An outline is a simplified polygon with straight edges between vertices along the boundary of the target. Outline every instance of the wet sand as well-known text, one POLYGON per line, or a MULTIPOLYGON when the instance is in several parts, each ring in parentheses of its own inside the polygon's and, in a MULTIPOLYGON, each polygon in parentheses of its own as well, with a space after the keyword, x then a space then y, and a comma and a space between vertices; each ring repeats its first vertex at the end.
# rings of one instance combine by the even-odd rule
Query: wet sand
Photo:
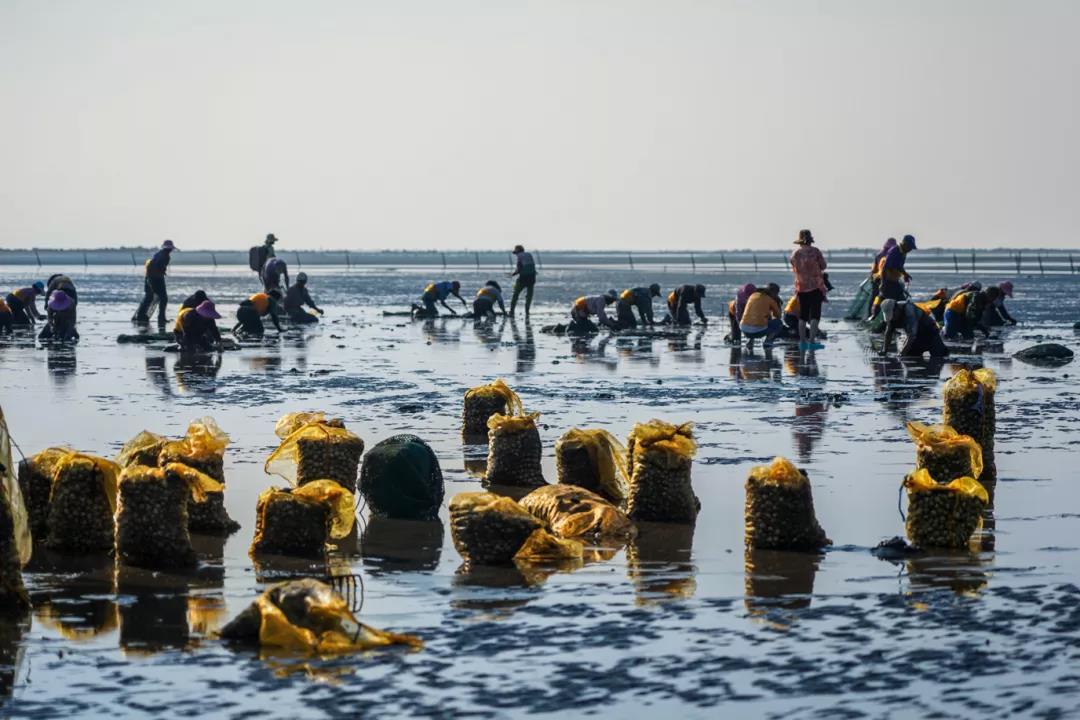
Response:
MULTIPOLYGON (((772 278, 702 273, 712 325, 679 338, 601 338, 583 342, 541 334, 582 290, 689 281, 689 277, 604 270, 602 288, 591 271, 545 272, 533 319, 480 325, 449 318, 420 324, 381 314, 404 306, 436 272, 313 272, 311 292, 329 312, 320 328, 290 331, 281 341, 194 361, 138 345, 117 345, 142 290, 132 271, 79 273, 81 342, 77 348, 43 348, 26 339, 0 340, 0 398, 16 441, 28 454, 58 443, 109 456, 141 429, 179 436, 190 420, 210 414, 233 438, 226 455, 227 507, 243 528, 225 541, 199 537, 200 568, 186 576, 115 569, 110 559, 72 561, 39 552, 24 575, 36 607, 29 625, 0 625, 0 712, 13 716, 189 714, 246 716, 586 714, 714 716, 721 707, 739 716, 1075 716, 1080 699, 1080 505, 1076 466, 1080 404, 1076 364, 1049 370, 1012 361, 1010 353, 1044 339, 1077 348, 1077 282, 1071 277, 1022 278, 1010 309, 1026 323, 1005 333, 1004 352, 975 359, 999 373, 996 506, 979 554, 931 555, 895 562, 876 559, 868 549, 904 529, 897 505, 899 483, 915 461, 904 422, 940 420, 941 386, 955 368, 877 359, 856 327, 832 318, 828 349, 809 357, 785 347, 749 354, 726 347, 720 309, 738 283, 772 278), (422 636, 425 649, 299 663, 223 646, 212 633, 249 603, 266 582, 290 573, 326 574, 326 566, 300 561, 256 568, 247 555, 258 492, 282 480, 264 475, 261 464, 277 443, 273 422, 290 410, 319 409, 341 416, 369 445, 398 432, 413 432, 430 441, 442 463, 448 494, 478 489, 484 449, 460 443, 460 399, 466 388, 502 376, 540 416, 546 478, 554 481, 553 444, 569 426, 602 426, 625 438, 633 423, 653 417, 696 424, 700 448, 693 479, 703 507, 696 526, 646 525, 631 546, 573 572, 529 573, 493 568, 462 575, 443 509, 440 523, 406 523, 364 518, 355 544, 331 562, 364 576, 363 620, 376 626, 422 636), (743 552, 743 483, 750 466, 786 455, 810 473, 819 520, 836 545, 823 554, 743 552)), ((251 273, 185 271, 170 281, 176 301, 201 285, 227 310, 251 291, 251 273)), ((837 318, 857 281, 847 275, 827 311, 837 318)), ((0 286, 25 285, 26 271, 0 268, 0 286)), ((916 278, 925 291, 967 280, 950 276, 916 278)), ((470 271, 457 274, 468 289, 488 278, 470 271)))

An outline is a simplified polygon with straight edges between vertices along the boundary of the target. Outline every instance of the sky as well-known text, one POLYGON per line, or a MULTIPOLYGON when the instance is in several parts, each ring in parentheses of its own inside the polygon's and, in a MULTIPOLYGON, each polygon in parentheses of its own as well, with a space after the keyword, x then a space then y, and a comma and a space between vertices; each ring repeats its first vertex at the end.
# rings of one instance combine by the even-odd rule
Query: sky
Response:
POLYGON ((289 249, 503 249, 517 243, 548 249, 683 249, 788 248, 801 227, 811 228, 821 247, 873 247, 891 235, 916 234, 921 247, 1080 247, 1080 2, 975 0, 788 2, 662 1, 362 0, 0 0, 0 247, 80 248, 155 244, 166 237, 191 248, 245 249, 273 231, 289 249))

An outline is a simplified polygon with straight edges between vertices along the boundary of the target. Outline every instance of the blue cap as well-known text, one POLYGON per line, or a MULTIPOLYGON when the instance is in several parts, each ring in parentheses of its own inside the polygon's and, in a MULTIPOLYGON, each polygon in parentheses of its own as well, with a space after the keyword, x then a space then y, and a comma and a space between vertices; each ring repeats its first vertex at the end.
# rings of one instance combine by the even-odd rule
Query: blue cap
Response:
POLYGON ((32 287, 39 293, 43 293, 45 290, 45 286, 43 282, 37 281, 32 284, 32 287))

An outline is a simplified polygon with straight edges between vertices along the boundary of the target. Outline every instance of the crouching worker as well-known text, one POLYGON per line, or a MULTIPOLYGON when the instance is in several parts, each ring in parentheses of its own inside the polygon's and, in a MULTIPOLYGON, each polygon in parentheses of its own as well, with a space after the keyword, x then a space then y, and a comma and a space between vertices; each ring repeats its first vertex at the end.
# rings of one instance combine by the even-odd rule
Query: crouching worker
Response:
POLYGON ((296 282, 286 290, 284 302, 284 310, 291 323, 299 324, 312 324, 320 321, 317 316, 303 309, 305 304, 320 315, 325 314, 314 302, 307 289, 308 278, 305 272, 299 272, 296 278, 296 282))
POLYGON ((267 260, 262 273, 264 285, 264 292, 268 292, 275 289, 280 290, 282 286, 282 279, 284 279, 284 287, 287 288, 290 286, 287 264, 284 260, 276 257, 272 257, 267 260))
POLYGON ((12 325, 17 326, 33 326, 36 320, 44 320, 45 316, 39 313, 36 308, 36 296, 43 294, 45 290, 44 283, 39 281, 30 286, 15 290, 6 296, 5 301, 10 310, 12 317, 12 325))
POLYGON ((237 311, 237 323, 233 330, 234 334, 254 338, 263 338, 265 331, 262 318, 269 315, 277 332, 281 332, 279 303, 281 299, 281 293, 277 290, 271 290, 267 293, 257 293, 248 299, 241 302, 237 311))
POLYGON ((202 302, 195 308, 185 308, 181 310, 177 318, 174 329, 175 340, 182 352, 204 352, 221 348, 221 336, 215 320, 221 318, 213 302, 207 299, 202 302))
POLYGON ((47 322, 39 335, 39 340, 55 340, 63 342, 73 342, 79 340, 79 335, 76 329, 76 321, 75 302, 65 291, 57 290, 51 296, 47 306, 47 322))
POLYGON ((691 326, 691 320, 688 309, 692 305, 698 318, 703 325, 708 323, 702 307, 702 301, 706 293, 705 285, 688 285, 681 286, 668 296, 668 307, 674 325, 691 326))
POLYGON ((438 302, 453 315, 458 314, 445 303, 446 299, 452 295, 462 302, 463 307, 468 308, 466 301, 460 296, 460 284, 457 280, 432 283, 425 287, 420 299, 422 306, 413 304, 413 315, 414 319, 434 318, 439 316, 435 303, 438 302))
POLYGON ((780 287, 774 283, 770 283, 766 288, 759 288, 748 299, 740 324, 741 334, 747 337, 747 348, 753 350, 754 339, 763 338, 763 347, 769 347, 774 339, 782 330, 780 304, 780 287))
POLYGON ((625 290, 620 294, 616 308, 617 326, 621 329, 636 328, 639 320, 635 318, 633 310, 637 310, 638 317, 642 326, 653 326, 655 322, 652 304, 652 298, 661 296, 661 289, 659 284, 654 283, 647 288, 643 287, 638 287, 625 290))
POLYGON ((1010 315, 1004 304, 1005 297, 1013 298, 1014 287, 1012 282, 1006 281, 997 286, 998 293, 995 299, 987 304, 982 316, 982 325, 989 327, 1011 325, 1017 325, 1017 320, 1010 315))
POLYGON ((942 339, 939 327, 932 316, 913 302, 898 301, 886 298, 880 305, 886 325, 881 355, 886 355, 898 328, 904 332, 906 338, 899 354, 903 357, 920 357, 926 352, 933 358, 948 357, 949 351, 942 339))
POLYGON ((499 283, 494 280, 489 280, 477 293, 473 303, 473 315, 476 320, 489 318, 493 320, 496 316, 493 306, 497 303, 503 316, 507 314, 499 283))
POLYGON ((196 309, 200 304, 208 299, 207 293, 204 290, 200 289, 185 299, 181 305, 181 309, 196 309))
POLYGON ((598 332, 599 328, 589 317, 594 315, 600 325, 613 329, 617 329, 615 322, 606 314, 606 307, 616 302, 617 297, 615 291, 609 291, 605 294, 579 297, 573 304, 571 310, 571 321, 567 329, 568 334, 581 335, 598 332))

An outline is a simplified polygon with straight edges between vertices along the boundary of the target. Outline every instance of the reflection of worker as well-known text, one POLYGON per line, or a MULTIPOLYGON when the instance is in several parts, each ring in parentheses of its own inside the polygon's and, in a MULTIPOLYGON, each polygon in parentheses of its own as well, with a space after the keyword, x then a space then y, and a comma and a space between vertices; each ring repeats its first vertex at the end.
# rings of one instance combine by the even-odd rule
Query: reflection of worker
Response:
POLYGON ((307 288, 308 276, 304 271, 297 274, 295 285, 290 285, 284 296, 284 310, 290 321, 295 324, 311 324, 319 322, 319 318, 304 309, 305 304, 320 315, 324 314, 323 310, 316 305, 311 297, 307 288))
POLYGON ((45 316, 38 312, 36 306, 36 298, 44 292, 45 288, 44 283, 38 281, 27 287, 21 288, 13 291, 6 296, 5 301, 12 315, 12 324, 16 326, 32 326, 36 320, 44 320, 45 316))
POLYGON ((586 296, 580 297, 573 303, 571 310, 571 321, 567 331, 573 334, 598 333, 598 327, 589 317, 595 316, 600 325, 615 329, 616 323, 607 315, 606 308, 617 300, 616 293, 612 290, 603 295, 586 296))
POLYGON ((943 341, 937 324, 930 314, 912 302, 898 302, 888 298, 882 302, 881 309, 886 322, 885 332, 881 354, 886 355, 897 328, 905 332, 906 340, 900 351, 902 357, 920 357, 925 353, 929 353, 931 357, 948 357, 948 350, 943 341))
POLYGON ((55 340, 63 342, 76 341, 80 338, 76 328, 76 302, 62 290, 56 290, 52 295, 47 305, 48 321, 39 335, 39 340, 55 340))
POLYGON ((256 293, 248 299, 241 302, 237 311, 237 323, 232 332, 255 338, 263 338, 265 331, 262 318, 269 315, 277 331, 282 332, 279 318, 280 314, 279 303, 281 299, 281 293, 277 290, 272 290, 267 293, 256 293))
POLYGON ((506 317, 507 313, 502 296, 500 285, 494 280, 489 280, 477 293, 473 303, 473 313, 475 319, 489 318, 494 319, 496 315, 494 309, 495 304, 497 303, 502 314, 506 317))
POLYGON ((526 294, 525 303, 525 314, 528 318, 532 302, 537 274, 536 265, 531 253, 525 251, 523 245, 516 245, 512 253, 516 258, 516 266, 511 276, 516 278, 509 311, 512 316, 515 312, 518 298, 523 290, 526 294))
POLYGON ((702 301, 706 293, 706 287, 702 285, 691 285, 687 284, 679 287, 668 296, 669 311, 674 325, 690 326, 691 322, 688 307, 693 306, 696 314, 702 324, 709 323, 702 309, 702 301))
POLYGON ((616 308, 617 323, 620 329, 635 328, 638 322, 633 315, 636 308, 642 326, 651 326, 655 324, 652 303, 652 298, 661 296, 661 290, 660 285, 654 283, 647 288, 643 287, 636 287, 625 290, 620 294, 616 308))
POLYGON ((183 308, 178 315, 174 330, 175 339, 181 350, 188 352, 209 351, 221 345, 221 339, 220 332, 216 324, 216 320, 221 318, 213 302, 209 300, 205 300, 195 308, 183 308))
POLYGON ((444 302, 448 297, 453 296, 460 300, 465 308, 469 307, 460 294, 460 282, 455 280, 432 283, 426 286, 420 298, 423 308, 413 305, 413 314, 415 318, 432 318, 440 315, 434 303, 438 302, 453 315, 458 314, 444 302))
POLYGON ((167 289, 165 280, 172 253, 176 248, 172 240, 165 240, 161 248, 145 263, 144 297, 139 306, 134 318, 138 322, 148 322, 150 308, 156 297, 158 305, 158 323, 163 325, 166 321, 167 289))

